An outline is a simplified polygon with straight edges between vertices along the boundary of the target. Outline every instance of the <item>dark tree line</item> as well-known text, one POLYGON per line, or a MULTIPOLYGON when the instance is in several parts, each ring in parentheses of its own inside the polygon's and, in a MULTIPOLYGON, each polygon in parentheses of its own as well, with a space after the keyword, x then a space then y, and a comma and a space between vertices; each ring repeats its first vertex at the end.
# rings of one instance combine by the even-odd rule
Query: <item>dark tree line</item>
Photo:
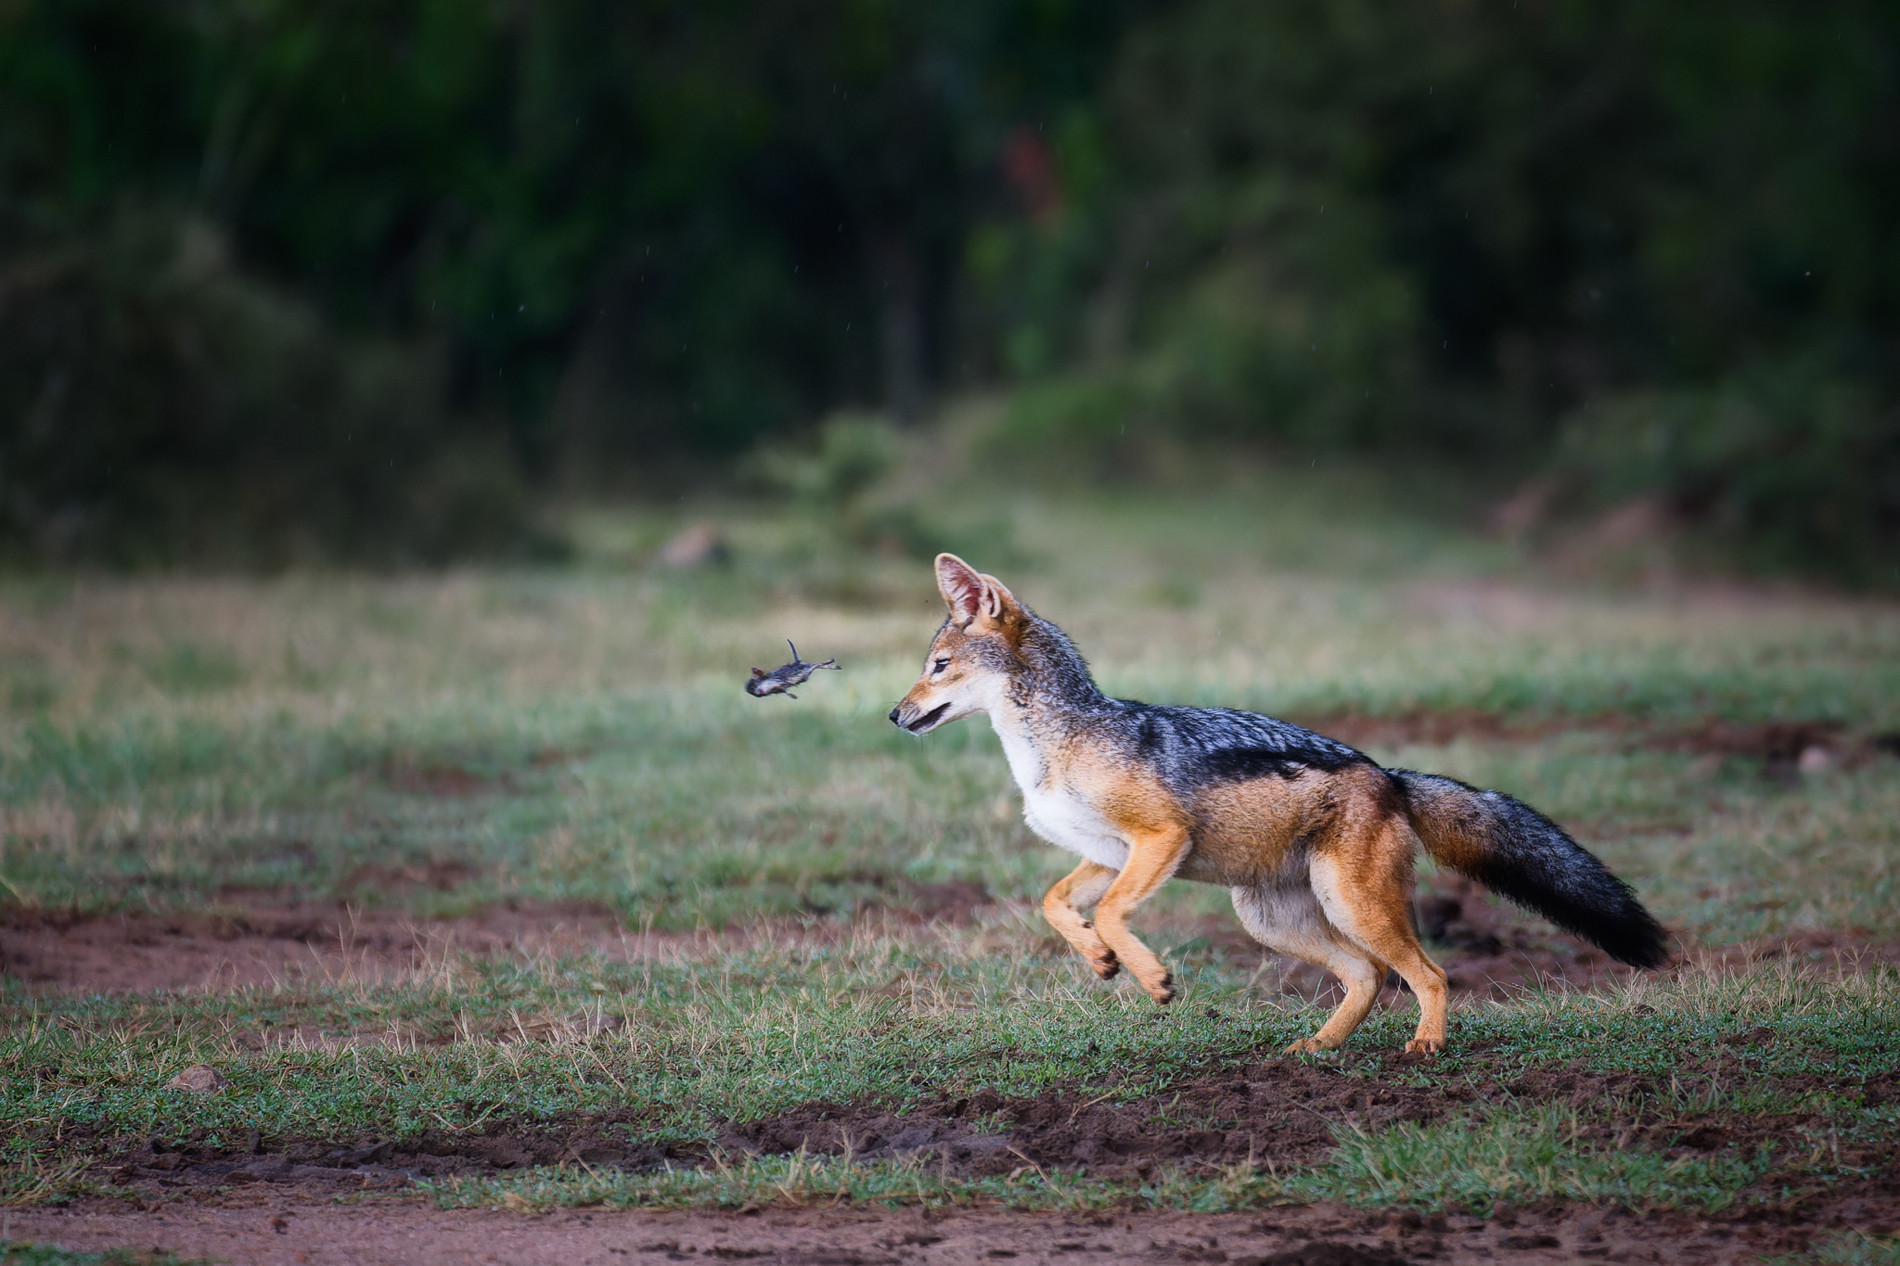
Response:
POLYGON ((533 487, 604 479, 629 485, 720 462, 843 406, 879 408, 906 422, 952 392, 1003 381, 1018 387, 1003 443, 1105 465, 1145 437, 1447 456, 1548 473, 1577 500, 1646 497, 1780 561, 1880 581, 1900 537, 1900 12, 1881 3, 1644 5, 1446 0, 1431 4, 961 2, 721 3, 22 0, 0 9, 0 531, 15 557, 272 562, 332 556, 401 560, 534 548, 520 513, 533 487))

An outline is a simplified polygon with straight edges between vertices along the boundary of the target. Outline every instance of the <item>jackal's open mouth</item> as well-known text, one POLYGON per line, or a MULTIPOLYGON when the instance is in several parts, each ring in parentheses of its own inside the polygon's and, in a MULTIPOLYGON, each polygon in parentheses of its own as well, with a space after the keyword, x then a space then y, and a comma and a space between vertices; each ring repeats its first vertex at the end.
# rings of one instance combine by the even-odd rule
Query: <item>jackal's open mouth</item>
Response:
POLYGON ((904 727, 908 732, 920 735, 927 732, 937 724, 950 707, 950 703, 945 703, 930 711, 904 727))

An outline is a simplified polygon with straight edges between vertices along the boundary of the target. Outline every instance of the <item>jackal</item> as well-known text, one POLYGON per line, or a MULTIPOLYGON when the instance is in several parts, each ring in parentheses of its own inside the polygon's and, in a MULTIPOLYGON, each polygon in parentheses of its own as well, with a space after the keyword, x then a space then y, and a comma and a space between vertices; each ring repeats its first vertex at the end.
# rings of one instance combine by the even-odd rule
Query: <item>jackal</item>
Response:
POLYGON ((1024 798, 1024 819, 1037 834, 1085 859, 1043 897, 1046 918, 1104 980, 1125 966, 1157 1004, 1175 996, 1171 972, 1128 927, 1130 914, 1171 877, 1226 885, 1246 931, 1270 949, 1319 965, 1341 978, 1346 997, 1318 1032, 1288 1049, 1306 1053, 1338 1047, 1365 1019, 1390 968, 1396 970, 1419 1000, 1421 1016, 1407 1052, 1435 1053, 1447 1039, 1447 977, 1421 948, 1411 916, 1414 856, 1420 845, 1435 861, 1550 919, 1624 963, 1653 968, 1666 960, 1664 931, 1625 884, 1549 819, 1511 797, 1436 775, 1384 768, 1349 746, 1265 715, 1229 709, 1157 706, 1107 697, 1097 688, 1080 653, 1060 630, 1022 605, 1001 582, 946 553, 935 560, 937 583, 949 610, 917 682, 888 716, 917 736, 979 711, 989 716, 1024 798))

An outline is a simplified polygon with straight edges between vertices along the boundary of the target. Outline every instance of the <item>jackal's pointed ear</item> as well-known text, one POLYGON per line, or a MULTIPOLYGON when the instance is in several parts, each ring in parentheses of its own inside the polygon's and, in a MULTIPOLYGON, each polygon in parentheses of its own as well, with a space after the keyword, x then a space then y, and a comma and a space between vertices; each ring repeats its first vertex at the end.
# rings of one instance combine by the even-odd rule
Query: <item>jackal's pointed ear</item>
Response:
POLYGON ((984 586, 982 599, 979 605, 981 614, 992 620, 1000 620, 1006 611, 1018 606, 1011 592, 1001 582, 985 572, 979 576, 984 586))
POLYGON ((951 623, 959 627, 967 626, 982 612, 985 594, 985 579, 966 563, 952 554, 942 553, 935 559, 935 569, 940 592, 949 609, 951 623))

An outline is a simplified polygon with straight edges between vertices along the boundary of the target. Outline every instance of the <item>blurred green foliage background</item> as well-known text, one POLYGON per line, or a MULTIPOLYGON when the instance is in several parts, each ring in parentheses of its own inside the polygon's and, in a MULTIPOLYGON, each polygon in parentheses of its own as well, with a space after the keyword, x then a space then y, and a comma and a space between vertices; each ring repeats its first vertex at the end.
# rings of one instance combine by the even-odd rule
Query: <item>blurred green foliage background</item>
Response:
POLYGON ((1591 513, 1686 526, 1744 562, 1868 585, 1900 578, 1900 7, 1874 1, 1684 3, 1450 0, 1417 3, 1077 0, 634 0, 0 0, 0 548, 13 562, 270 567, 329 560, 406 564, 557 551, 530 511, 550 496, 671 492, 792 444, 839 410, 923 425, 949 400, 990 392, 1002 400, 981 450, 1000 469, 1137 480, 1169 465, 1157 453, 1348 453, 1370 462, 1443 465, 1506 492, 1506 529, 1591 513))

